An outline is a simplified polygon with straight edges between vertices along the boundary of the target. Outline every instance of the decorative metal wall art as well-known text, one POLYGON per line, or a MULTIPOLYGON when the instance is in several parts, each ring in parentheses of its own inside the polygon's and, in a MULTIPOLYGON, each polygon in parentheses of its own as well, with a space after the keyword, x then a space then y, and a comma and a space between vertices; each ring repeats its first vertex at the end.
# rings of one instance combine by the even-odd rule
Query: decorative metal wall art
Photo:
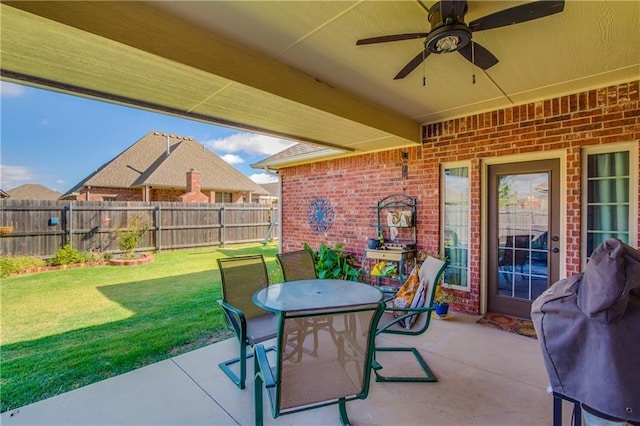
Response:
POLYGON ((332 226, 335 216, 333 207, 328 199, 321 197, 314 197, 309 204, 307 211, 307 219, 310 227, 314 233, 319 234, 328 231, 332 226))

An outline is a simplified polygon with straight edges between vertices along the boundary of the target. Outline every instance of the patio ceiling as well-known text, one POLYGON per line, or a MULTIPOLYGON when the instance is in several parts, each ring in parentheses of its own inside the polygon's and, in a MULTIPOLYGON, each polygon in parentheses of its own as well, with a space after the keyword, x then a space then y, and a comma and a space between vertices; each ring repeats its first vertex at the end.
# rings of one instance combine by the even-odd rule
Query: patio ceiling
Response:
MULTIPOLYGON (((533 21, 474 33, 473 40, 490 50, 500 62, 484 72, 456 53, 431 56, 405 79, 393 80, 398 71, 423 48, 423 39, 357 46, 356 40, 380 35, 429 31, 425 8, 434 5, 434 1, 351 1, 79 2, 54 1, 32 2, 5 1, 1 5, 1 66, 3 79, 98 98, 243 129, 358 152, 364 152, 420 144, 420 124, 439 121, 636 79, 640 76, 640 44, 636 40, 640 26, 640 1, 568 1, 561 13, 533 21)), ((523 2, 469 0, 467 22, 523 2)))

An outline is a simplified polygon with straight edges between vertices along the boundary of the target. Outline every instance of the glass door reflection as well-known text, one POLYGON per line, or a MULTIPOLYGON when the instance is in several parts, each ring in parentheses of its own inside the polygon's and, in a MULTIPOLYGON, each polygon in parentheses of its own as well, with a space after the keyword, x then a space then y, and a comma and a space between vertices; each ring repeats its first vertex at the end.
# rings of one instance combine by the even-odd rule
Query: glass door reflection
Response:
POLYGON ((549 276, 548 267, 549 203, 549 172, 503 175, 498 177, 498 214, 497 218, 498 242, 498 295, 531 301, 538 297, 547 287, 549 276))

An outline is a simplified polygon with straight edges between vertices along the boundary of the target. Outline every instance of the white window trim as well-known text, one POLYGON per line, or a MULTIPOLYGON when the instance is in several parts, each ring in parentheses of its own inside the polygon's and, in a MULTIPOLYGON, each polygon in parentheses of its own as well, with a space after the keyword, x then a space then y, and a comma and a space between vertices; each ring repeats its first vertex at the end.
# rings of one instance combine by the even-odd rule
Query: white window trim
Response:
POLYGON ((629 218, 629 246, 638 247, 638 242, 637 238, 638 230, 638 158, 638 142, 629 142, 627 143, 617 143, 594 146, 583 147, 581 151, 581 210, 580 214, 581 226, 581 266, 583 270, 586 266, 587 240, 587 222, 586 218, 587 206, 587 160, 589 155, 609 153, 624 151, 629 151, 629 192, 629 207, 630 211, 629 218))
MULTIPOLYGON (((469 202, 469 207, 467 215, 467 225, 470 233, 471 229, 471 207, 472 203, 471 192, 471 185, 472 163, 469 161, 461 161, 459 162, 445 162, 440 164, 440 186, 441 190, 440 205, 440 242, 439 247, 443 256, 445 252, 445 237, 444 233, 445 225, 445 193, 445 169, 467 167, 469 174, 469 183, 470 187, 469 202)), ((450 284, 445 284, 449 288, 469 292, 470 292, 471 282, 471 275, 469 269, 471 257, 471 247, 469 246, 467 250, 467 286, 463 286, 450 284)))

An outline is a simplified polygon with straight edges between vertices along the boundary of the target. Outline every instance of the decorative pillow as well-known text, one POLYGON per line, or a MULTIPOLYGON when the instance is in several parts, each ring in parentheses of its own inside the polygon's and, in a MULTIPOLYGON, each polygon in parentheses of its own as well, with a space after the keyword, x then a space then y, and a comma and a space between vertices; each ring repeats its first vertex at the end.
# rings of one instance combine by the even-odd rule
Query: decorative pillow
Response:
MULTIPOLYGON (((406 308, 412 308, 416 306, 420 303, 424 304, 424 291, 419 279, 419 266, 416 265, 403 285, 398 291, 392 303, 393 308, 397 309, 406 308)), ((405 321, 401 321, 400 325, 408 329, 412 326, 416 316, 410 318, 412 324, 406 324, 405 321)), ((394 311, 393 316, 397 318, 406 314, 406 311, 394 311)))
MULTIPOLYGON (((426 302, 427 289, 429 282, 428 278, 426 279, 420 279, 420 285, 418 289, 410 307, 412 308, 421 308, 425 306, 426 302)), ((409 317, 403 321, 400 322, 400 325, 404 326, 406 330, 410 329, 416 321, 420 314, 420 313, 409 317)))
MULTIPOLYGON (((416 266, 403 286, 398 292, 393 301, 393 307, 399 309, 407 307, 412 309, 425 307, 426 301, 426 296, 429 285, 429 279, 425 275, 420 273, 420 268, 417 264, 416 266)), ((420 314, 418 313, 398 322, 399 325, 407 330, 411 328, 420 314)), ((393 311, 394 317, 399 317, 405 315, 408 311, 393 311)))

